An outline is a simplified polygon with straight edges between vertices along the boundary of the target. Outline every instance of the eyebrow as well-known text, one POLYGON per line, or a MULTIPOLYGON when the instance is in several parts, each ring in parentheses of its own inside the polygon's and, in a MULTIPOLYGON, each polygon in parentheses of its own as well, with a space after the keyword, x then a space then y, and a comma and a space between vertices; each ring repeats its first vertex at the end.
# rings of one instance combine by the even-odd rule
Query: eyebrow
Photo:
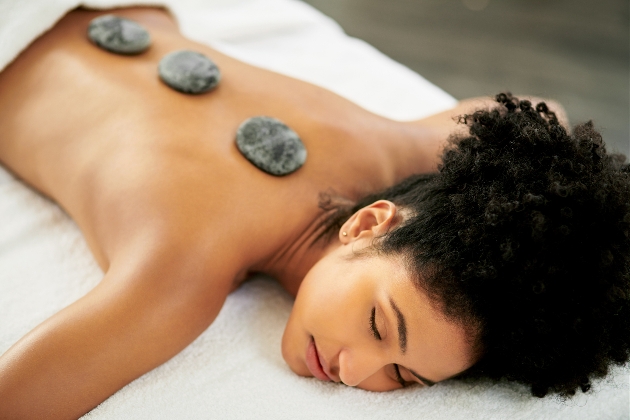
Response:
POLYGON ((391 297, 390 298, 390 304, 397 317, 397 321, 398 333, 400 352, 405 355, 407 344, 407 330, 405 318, 404 316, 391 297))
MULTIPOLYGON (((404 316, 392 298, 390 296, 390 304, 397 317, 397 322, 399 342, 400 351, 403 355, 406 351, 407 343, 407 332, 406 321, 404 316)), ((407 370, 411 373, 418 379, 423 382, 427 386, 433 386, 436 382, 427 379, 418 374, 412 370, 407 368, 407 370)))

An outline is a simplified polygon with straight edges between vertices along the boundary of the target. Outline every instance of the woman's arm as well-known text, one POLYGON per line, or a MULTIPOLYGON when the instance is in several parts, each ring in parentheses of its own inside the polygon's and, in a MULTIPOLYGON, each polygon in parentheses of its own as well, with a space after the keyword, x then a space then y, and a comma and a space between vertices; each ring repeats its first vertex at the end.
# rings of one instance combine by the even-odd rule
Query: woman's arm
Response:
POLYGON ((0 419, 63 419, 76 418, 90 410, 128 383, 171 358, 190 343, 214 321, 230 289, 231 279, 217 267, 212 279, 204 278, 199 261, 164 250, 146 259, 140 264, 113 264, 102 282, 85 296, 42 323, 19 341, 0 357, 0 419))

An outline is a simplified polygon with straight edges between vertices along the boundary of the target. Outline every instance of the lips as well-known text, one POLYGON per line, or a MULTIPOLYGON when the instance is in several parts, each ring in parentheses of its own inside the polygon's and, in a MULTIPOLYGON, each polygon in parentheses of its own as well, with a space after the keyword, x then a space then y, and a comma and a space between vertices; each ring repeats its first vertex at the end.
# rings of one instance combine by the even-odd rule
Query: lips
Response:
POLYGON ((313 337, 311 337, 306 351, 306 365, 307 367, 314 377, 323 381, 331 381, 331 379, 325 372, 319 360, 319 355, 313 337))

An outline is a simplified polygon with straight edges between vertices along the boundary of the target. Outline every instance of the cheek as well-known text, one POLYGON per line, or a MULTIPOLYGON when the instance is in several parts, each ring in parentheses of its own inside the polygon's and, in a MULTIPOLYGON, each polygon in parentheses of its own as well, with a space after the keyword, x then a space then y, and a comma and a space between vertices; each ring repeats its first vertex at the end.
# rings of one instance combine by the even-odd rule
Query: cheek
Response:
POLYGON ((293 307, 283 335, 282 344, 283 357, 292 370, 298 374, 311 376, 305 366, 305 352, 311 336, 315 337, 316 342, 330 354, 336 354, 341 347, 355 345, 362 337, 355 334, 368 334, 371 298, 370 289, 344 267, 322 265, 313 268, 304 279, 297 293, 293 307))
POLYGON ((292 312, 291 317, 299 321, 302 327, 312 335, 325 334, 337 326, 346 325, 353 317, 353 313, 359 305, 360 292, 350 277, 339 270, 329 270, 309 271, 298 291, 292 312))
POLYGON ((305 355, 306 346, 308 345, 308 335, 303 332, 292 311, 291 315, 288 321, 283 334, 281 345, 281 350, 283 358, 292 371, 297 374, 303 376, 310 376, 310 373, 307 368, 303 359, 305 355))
POLYGON ((309 273, 302 283, 299 289, 283 334, 281 347, 284 360, 296 374, 304 376, 311 376, 305 364, 305 354, 311 336, 319 337, 323 334, 321 326, 327 324, 327 312, 325 305, 326 298, 322 295, 326 290, 321 283, 309 273))

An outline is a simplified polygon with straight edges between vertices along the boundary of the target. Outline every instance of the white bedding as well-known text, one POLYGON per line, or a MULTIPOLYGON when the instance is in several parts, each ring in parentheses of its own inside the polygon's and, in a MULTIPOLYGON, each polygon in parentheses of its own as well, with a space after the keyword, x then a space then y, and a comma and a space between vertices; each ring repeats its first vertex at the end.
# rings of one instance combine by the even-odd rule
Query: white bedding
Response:
MULTIPOLYGON (((121 390, 84 417, 88 419, 204 419, 261 418, 298 419, 327 418, 372 419, 388 418, 405 419, 630 419, 629 378, 627 369, 615 369, 615 375, 595 386, 596 392, 564 402, 553 399, 537 400, 515 385, 505 384, 447 382, 428 389, 411 388, 389 393, 372 393, 294 375, 282 360, 279 341, 292 304, 291 298, 270 280, 260 278, 249 283, 230 296, 214 324, 179 355, 121 390)), ((165 2, 177 19, 185 36, 207 43, 239 59, 323 86, 352 100, 374 112, 395 119, 415 119, 454 106, 454 99, 416 74, 389 59, 361 41, 347 37, 333 21, 298 0, 185 0, 165 2)), ((43 320, 88 292, 103 277, 75 224, 60 209, 0 169, 0 354, 43 320)), ((0 0, 0 71, 31 42, 79 3, 73 0, 0 0)), ((93 7, 113 7, 127 2, 102 0, 83 3, 93 7)), ((157 2, 137 1, 133 4, 149 4, 157 2)))

